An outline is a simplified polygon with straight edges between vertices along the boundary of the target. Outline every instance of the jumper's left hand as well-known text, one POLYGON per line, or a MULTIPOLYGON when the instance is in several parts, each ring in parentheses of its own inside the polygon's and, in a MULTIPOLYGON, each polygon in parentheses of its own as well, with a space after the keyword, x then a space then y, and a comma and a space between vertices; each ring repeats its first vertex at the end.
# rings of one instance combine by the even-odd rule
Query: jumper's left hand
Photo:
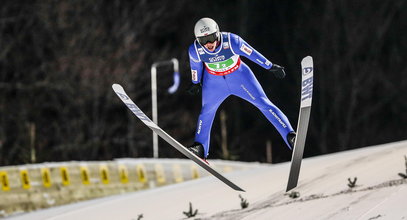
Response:
POLYGON ((271 68, 268 70, 273 73, 276 78, 280 79, 284 78, 286 74, 285 75, 284 67, 280 66, 276 64, 273 64, 271 68))

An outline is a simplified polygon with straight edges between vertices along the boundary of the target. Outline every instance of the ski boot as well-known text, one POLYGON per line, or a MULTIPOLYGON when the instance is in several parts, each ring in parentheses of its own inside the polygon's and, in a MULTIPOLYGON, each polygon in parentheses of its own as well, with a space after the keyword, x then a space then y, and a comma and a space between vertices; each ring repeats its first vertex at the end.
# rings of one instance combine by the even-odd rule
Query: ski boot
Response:
POLYGON ((290 149, 293 150, 296 137, 296 133, 294 132, 289 132, 291 133, 287 134, 287 140, 290 146, 290 149))
POLYGON ((190 146, 186 148, 193 153, 198 157, 202 159, 202 160, 208 164, 209 164, 206 160, 206 159, 204 155, 204 148, 202 144, 198 142, 193 142, 195 143, 190 146))

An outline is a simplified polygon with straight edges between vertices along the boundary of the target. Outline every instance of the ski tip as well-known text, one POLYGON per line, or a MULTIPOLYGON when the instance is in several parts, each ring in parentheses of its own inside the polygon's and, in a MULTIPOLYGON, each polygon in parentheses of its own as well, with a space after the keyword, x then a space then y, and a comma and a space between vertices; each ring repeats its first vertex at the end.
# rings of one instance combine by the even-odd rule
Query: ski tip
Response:
POLYGON ((302 63, 305 62, 313 62, 313 60, 312 56, 307 56, 302 59, 302 63))
POLYGON ((113 90, 118 91, 123 91, 124 90, 122 86, 120 84, 116 84, 116 83, 112 85, 113 90))
POLYGON ((312 59, 312 56, 308 55, 309 56, 306 56, 302 59, 312 59))

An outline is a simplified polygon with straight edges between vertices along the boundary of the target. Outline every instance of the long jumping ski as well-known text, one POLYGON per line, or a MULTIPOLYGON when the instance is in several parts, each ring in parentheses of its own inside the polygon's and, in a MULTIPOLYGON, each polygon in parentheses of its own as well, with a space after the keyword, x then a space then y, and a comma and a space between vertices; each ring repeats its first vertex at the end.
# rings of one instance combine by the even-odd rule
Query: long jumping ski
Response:
POLYGON ((126 93, 121 85, 117 84, 113 84, 112 87, 115 92, 118 96, 135 115, 146 125, 172 146, 201 167, 226 184, 233 189, 239 191, 244 191, 244 190, 229 180, 214 169, 200 158, 191 152, 181 144, 164 131, 156 124, 142 112, 138 106, 132 101, 126 93))
POLYGON ((302 71, 301 96, 301 100, 299 116, 297 127, 297 134, 292 155, 291 165, 289 177, 286 192, 296 187, 298 182, 299 174, 304 151, 305 143, 309 121, 311 109, 313 89, 313 60, 311 56, 308 56, 303 59, 301 63, 302 71))

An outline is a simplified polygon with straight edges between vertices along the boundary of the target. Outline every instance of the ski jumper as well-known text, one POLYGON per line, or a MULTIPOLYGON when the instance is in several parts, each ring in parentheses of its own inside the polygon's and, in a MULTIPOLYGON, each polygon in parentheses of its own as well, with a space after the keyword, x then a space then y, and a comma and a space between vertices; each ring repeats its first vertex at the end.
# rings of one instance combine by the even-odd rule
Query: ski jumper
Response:
POLYGON ((269 100, 255 76, 251 70, 239 57, 244 56, 262 67, 269 70, 273 64, 237 35, 232 33, 222 32, 220 43, 214 52, 210 52, 196 41, 189 46, 189 54, 192 79, 193 84, 202 83, 202 108, 198 119, 195 137, 195 141, 200 143, 204 146, 205 158, 208 156, 210 143, 210 135, 211 129, 216 112, 221 103, 230 95, 235 95, 255 105, 266 117, 278 131, 289 148, 291 148, 287 141, 287 134, 294 131, 289 121, 279 108, 278 108, 269 100))

